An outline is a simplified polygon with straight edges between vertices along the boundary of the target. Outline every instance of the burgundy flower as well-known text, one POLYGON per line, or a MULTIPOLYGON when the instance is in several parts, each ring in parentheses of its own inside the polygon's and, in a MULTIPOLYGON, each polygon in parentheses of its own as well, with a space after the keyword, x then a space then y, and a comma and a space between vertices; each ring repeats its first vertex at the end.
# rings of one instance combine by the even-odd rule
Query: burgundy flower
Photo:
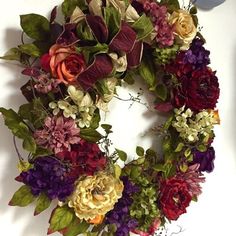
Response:
POLYGON ((188 184, 183 180, 178 179, 174 177, 173 178, 166 180, 161 184, 160 195, 160 202, 161 208, 165 216, 170 220, 177 220, 180 215, 184 213, 186 213, 186 209, 189 205, 191 201, 192 198, 188 190, 188 184))
POLYGON ((197 112, 204 109, 214 109, 218 100, 220 91, 219 86, 218 79, 213 71, 209 68, 204 68, 192 72, 190 75, 183 76, 179 79, 180 83, 180 86, 173 90, 173 105, 176 107, 180 107, 185 106, 190 109, 197 112))
POLYGON ((84 140, 79 140, 81 141, 77 144, 72 146, 70 151, 64 151, 60 153, 57 154, 57 157, 64 161, 68 162, 71 166, 71 174, 70 172, 71 177, 73 177, 77 178, 82 175, 84 174, 88 175, 92 175, 97 171, 104 170, 104 169, 106 165, 106 157, 105 157, 103 152, 99 149, 99 146, 95 143, 91 143, 84 140))
POLYGON ((72 119, 65 118, 61 116, 59 117, 47 117, 45 120, 43 129, 37 130, 35 131, 34 136, 35 139, 37 144, 42 147, 47 148, 57 153, 67 150, 71 150, 71 144, 75 144, 79 142, 80 141, 80 137, 79 136, 80 130, 76 125, 74 120, 72 119))

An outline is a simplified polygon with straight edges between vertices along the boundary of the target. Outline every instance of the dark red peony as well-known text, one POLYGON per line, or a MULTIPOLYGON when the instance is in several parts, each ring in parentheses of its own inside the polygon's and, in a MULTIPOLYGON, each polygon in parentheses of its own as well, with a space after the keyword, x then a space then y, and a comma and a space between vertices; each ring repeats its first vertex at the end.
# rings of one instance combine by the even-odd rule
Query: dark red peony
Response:
POLYGON ((99 149, 99 146, 95 143, 91 143, 84 140, 80 140, 79 144, 73 145, 72 144, 71 151, 65 151, 57 154, 57 157, 70 165, 70 173, 71 177, 73 177, 77 178, 82 175, 92 175, 97 171, 104 170, 104 169, 106 165, 106 157, 105 157, 103 152, 99 149))
POLYGON ((180 85, 173 90, 173 98, 172 102, 175 107, 181 107, 184 105, 194 111, 198 112, 204 109, 215 109, 217 101, 219 97, 220 91, 219 86, 218 79, 215 74, 211 69, 206 67, 206 68, 201 69, 194 71, 188 75, 179 78, 180 85))
POLYGON ((165 216, 170 220, 177 220, 180 215, 184 213, 186 213, 186 209, 189 205, 191 201, 192 198, 188 190, 188 186, 186 182, 175 178, 170 179, 163 182, 162 183, 160 191, 160 202, 161 208, 165 216))

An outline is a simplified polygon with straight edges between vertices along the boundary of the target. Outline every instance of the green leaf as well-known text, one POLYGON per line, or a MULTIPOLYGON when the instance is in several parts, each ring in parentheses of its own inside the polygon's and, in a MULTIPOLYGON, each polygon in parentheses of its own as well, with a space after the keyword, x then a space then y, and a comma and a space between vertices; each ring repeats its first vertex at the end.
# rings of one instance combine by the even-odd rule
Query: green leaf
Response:
POLYGON ((184 143, 179 143, 176 148, 175 151, 176 152, 181 152, 182 151, 184 146, 185 146, 184 143))
POLYGON ((168 130, 172 124, 172 122, 174 118, 174 116, 170 116, 172 117, 169 117, 167 121, 165 123, 163 128, 166 130, 168 130))
POLYGON ((201 152, 206 152, 207 151, 207 147, 205 145, 201 144, 197 146, 197 150, 201 152))
POLYGON ((132 27, 137 33, 137 40, 141 40, 147 37, 148 37, 148 35, 152 33, 154 29, 153 27, 152 20, 151 22, 150 17, 147 17, 144 13, 132 26, 132 27))
POLYGON ((141 169, 141 167, 133 166, 131 170, 130 177, 135 180, 136 179, 139 177, 142 172, 141 169))
POLYGON ((125 162, 127 159, 127 155, 124 151, 117 149, 115 149, 120 159, 125 162))
POLYGON ((188 165, 186 163, 182 163, 184 164, 180 165, 180 169, 184 174, 188 169, 188 165))
POLYGON ((149 88, 151 91, 155 90, 155 89, 157 82, 154 66, 152 60, 147 58, 144 58, 141 63, 141 64, 139 68, 139 73, 147 84, 149 88))
POLYGON ((192 15, 192 17, 195 27, 198 27, 198 19, 197 15, 192 15))
POLYGON ((156 164, 158 165, 154 165, 152 168, 157 172, 166 172, 166 167, 162 164, 156 164))
POLYGON ((29 186, 25 185, 21 187, 20 188, 13 196, 9 203, 10 206, 15 206, 24 207, 28 205, 33 202, 36 198, 31 192, 31 188, 29 186))
POLYGON ((103 136, 97 131, 93 129, 87 128, 85 129, 81 129, 80 132, 80 137, 90 142, 94 142, 95 143, 99 141, 103 136))
POLYGON ((4 56, 0 57, 0 59, 9 60, 21 61, 21 55, 22 55, 21 51, 17 48, 11 48, 10 50, 6 52, 4 56))
POLYGON ((187 159, 191 154, 192 153, 190 148, 187 148, 184 153, 184 155, 187 159))
POLYGON ((112 129, 111 131, 112 127, 112 126, 108 124, 102 124, 101 126, 107 134, 112 133, 112 129))
POLYGON ((66 236, 76 236, 80 234, 86 233, 87 229, 89 228, 89 224, 85 221, 80 222, 78 219, 78 218, 75 217, 73 221, 68 227, 65 234, 63 235, 66 236))
POLYGON ((193 15, 197 14, 197 10, 196 6, 193 6, 190 10, 190 14, 194 14, 193 15))
POLYGON ((144 150, 141 146, 137 146, 136 149, 136 154, 139 156, 144 156, 144 150))
POLYGON ((128 71, 123 79, 127 84, 132 85, 135 83, 135 78, 134 80, 135 76, 135 73, 134 75, 133 71, 128 71))
POLYGON ((157 95, 162 101, 166 101, 168 93, 167 87, 163 84, 158 84, 160 85, 157 85, 156 89, 156 93, 157 95))
POLYGON ((179 1, 177 0, 161 0, 161 4, 165 5, 166 7, 167 5, 168 11, 172 13, 174 11, 176 11, 180 9, 179 1))
POLYGON ((70 225, 75 215, 74 214, 73 210, 66 205, 63 205, 65 206, 55 208, 55 209, 52 214, 50 221, 49 232, 53 232, 58 231, 64 229, 70 225))
POLYGON ((50 36, 50 24, 48 20, 43 16, 36 14, 28 14, 26 15, 22 15, 20 16, 21 22, 21 26, 24 32, 31 38, 37 40, 48 40, 48 39, 50 36))
POLYGON ((38 48, 35 44, 31 43, 30 44, 26 44, 20 45, 18 46, 20 51, 21 51, 21 52, 33 57, 39 57, 44 53, 42 53, 40 48, 38 48))
POLYGON ((109 38, 112 39, 118 32, 120 28, 121 22, 121 16, 118 10, 117 10, 113 7, 105 7, 104 10, 104 16, 105 22, 108 27, 109 31, 109 38))
POLYGON ((36 206, 35 210, 34 215, 38 215, 39 214, 45 210, 49 207, 51 203, 51 199, 49 199, 47 195, 45 193, 41 193, 37 200, 36 206))
POLYGON ((34 158, 39 157, 52 155, 53 153, 51 150, 45 149, 41 147, 39 147, 37 146, 36 150, 33 156, 34 158))
POLYGON ((0 108, 0 111, 3 115, 5 121, 5 125, 10 129, 15 136, 21 139, 23 139, 23 146, 25 149, 26 150, 33 153, 36 151, 36 146, 35 142, 32 137, 32 133, 30 132, 28 127, 24 122, 22 118, 14 111, 11 109, 8 110, 4 108, 0 108))
POLYGON ((66 16, 64 17, 68 17, 71 16, 74 11, 77 5, 81 10, 83 10, 87 9, 87 7, 85 1, 86 0, 64 0, 64 2, 62 4, 62 13, 66 16))
POLYGON ((91 31, 91 30, 85 22, 81 22, 80 25, 79 23, 76 29, 76 32, 78 36, 81 40, 94 40, 94 37, 91 31))
POLYGON ((156 157, 157 155, 157 154, 154 150, 149 148, 146 152, 145 156, 146 155, 148 157, 153 158, 151 157, 156 157))
POLYGON ((99 109, 98 109, 94 112, 93 117, 90 124, 90 128, 95 129, 96 129, 100 126, 99 125, 101 118, 99 113, 99 109))
POLYGON ((32 136, 28 136, 30 137, 24 139, 23 142, 23 148, 28 151, 32 153, 35 153, 36 149, 37 146, 35 141, 33 137, 32 136))

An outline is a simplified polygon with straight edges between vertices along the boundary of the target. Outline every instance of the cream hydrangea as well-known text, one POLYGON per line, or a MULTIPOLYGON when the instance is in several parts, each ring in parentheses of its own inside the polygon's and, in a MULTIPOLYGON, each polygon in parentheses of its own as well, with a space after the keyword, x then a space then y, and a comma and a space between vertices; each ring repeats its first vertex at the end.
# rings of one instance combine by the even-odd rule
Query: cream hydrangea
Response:
POLYGON ((217 112, 212 110, 204 110, 200 112, 195 115, 194 114, 190 109, 185 110, 185 107, 183 107, 179 109, 175 109, 175 119, 172 123, 172 126, 180 133, 180 137, 189 142, 196 142, 198 141, 200 136, 204 136, 204 141, 206 142, 208 141, 213 129, 214 125, 219 124, 219 117, 217 112))
POLYGON ((75 214, 79 219, 88 221, 94 219, 95 217, 105 215, 109 211, 113 209, 115 204, 118 200, 118 199, 122 197, 123 188, 123 184, 121 180, 117 179, 111 175, 103 172, 100 172, 93 176, 88 176, 78 182, 74 192, 70 198, 68 203, 69 207, 74 208, 75 214))

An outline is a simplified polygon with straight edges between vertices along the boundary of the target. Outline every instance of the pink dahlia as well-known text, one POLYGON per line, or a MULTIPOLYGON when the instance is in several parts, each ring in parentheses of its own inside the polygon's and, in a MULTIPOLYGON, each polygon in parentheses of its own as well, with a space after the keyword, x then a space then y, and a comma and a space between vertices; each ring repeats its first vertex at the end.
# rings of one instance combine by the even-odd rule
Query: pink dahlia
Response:
POLYGON ((71 144, 75 144, 79 143, 80 139, 79 135, 80 131, 75 122, 73 119, 71 119, 65 118, 61 116, 59 117, 47 117, 45 120, 43 129, 37 130, 35 131, 34 136, 35 140, 38 145, 51 150, 57 153, 67 150, 71 150, 71 144))
POLYGON ((204 183, 205 181, 205 177, 203 177, 199 170, 200 165, 199 164, 195 164, 191 166, 190 166, 186 172, 184 173, 178 173, 176 178, 184 181, 187 183, 187 187, 189 192, 192 197, 197 196, 198 196, 202 193, 200 183, 204 183))

